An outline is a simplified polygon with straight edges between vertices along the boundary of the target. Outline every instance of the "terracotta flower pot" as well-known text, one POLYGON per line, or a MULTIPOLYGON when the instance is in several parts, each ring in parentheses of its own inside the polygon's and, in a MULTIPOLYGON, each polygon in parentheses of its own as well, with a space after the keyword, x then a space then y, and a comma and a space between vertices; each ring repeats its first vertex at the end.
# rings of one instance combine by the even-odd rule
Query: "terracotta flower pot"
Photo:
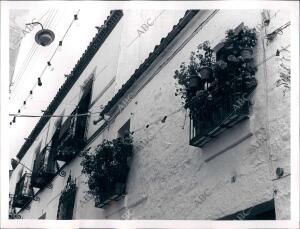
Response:
POLYGON ((251 59, 252 58, 253 50, 250 48, 242 48, 240 53, 243 58, 247 60, 251 59))
POLYGON ((198 89, 200 88, 202 83, 200 78, 197 76, 191 76, 189 83, 189 87, 192 89, 198 89))
POLYGON ((204 67, 200 69, 199 72, 201 79, 207 81, 207 82, 211 82, 213 78, 213 72, 211 68, 207 67, 204 67))
POLYGON ((234 45, 230 45, 226 47, 225 48, 227 55, 232 55, 230 54, 237 55, 239 51, 239 48, 236 46, 234 45))

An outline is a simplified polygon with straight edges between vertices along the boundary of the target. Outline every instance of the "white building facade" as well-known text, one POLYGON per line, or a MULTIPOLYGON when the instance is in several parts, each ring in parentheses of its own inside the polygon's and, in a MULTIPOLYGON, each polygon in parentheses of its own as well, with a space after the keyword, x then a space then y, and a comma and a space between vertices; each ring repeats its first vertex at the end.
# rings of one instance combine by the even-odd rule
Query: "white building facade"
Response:
POLYGON ((283 93, 284 87, 277 82, 284 66, 289 67, 289 48, 290 40, 289 27, 282 29, 282 34, 271 36, 272 32, 289 21, 289 13, 283 10, 277 11, 268 11, 271 22, 264 24, 262 10, 190 10, 186 11, 158 10, 113 10, 101 27, 57 94, 17 155, 20 162, 14 169, 10 178, 10 192, 12 196, 13 217, 27 219, 183 219, 191 220, 242 219, 271 219, 282 220, 290 218, 290 101, 289 92, 283 93), (257 29, 257 44, 253 53, 256 72, 257 85, 251 97, 251 106, 246 119, 228 127, 219 135, 200 147, 190 145, 191 126, 189 114, 182 106, 182 99, 175 95, 175 84, 174 73, 182 62, 189 62, 190 53, 201 43, 208 40, 217 53, 228 29, 237 29, 244 26, 257 29), (88 186, 80 164, 83 158, 80 153, 73 151, 73 148, 91 152, 106 139, 111 140, 121 136, 125 129, 132 133, 133 143, 133 150, 126 182, 126 194, 115 200, 110 200, 103 207, 95 206, 95 199, 87 194, 88 186), (71 197, 64 202, 67 192, 71 197), (63 104, 78 104, 71 107, 63 104), (39 173, 43 167, 47 172, 39 173), (50 117, 55 115, 64 117, 50 117))

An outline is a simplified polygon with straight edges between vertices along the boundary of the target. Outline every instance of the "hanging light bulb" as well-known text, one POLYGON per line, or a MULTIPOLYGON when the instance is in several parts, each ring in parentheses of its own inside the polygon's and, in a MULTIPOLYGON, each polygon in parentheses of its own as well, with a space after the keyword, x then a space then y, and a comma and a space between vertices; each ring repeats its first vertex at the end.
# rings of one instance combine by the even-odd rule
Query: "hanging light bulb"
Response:
POLYGON ((63 51, 62 50, 62 41, 59 41, 59 44, 57 50, 59 52, 63 51))
POLYGON ((14 124, 16 122, 16 118, 15 115, 12 121, 14 124))
POLYGON ((55 68, 50 66, 52 66, 50 61, 48 61, 47 64, 50 69, 50 71, 53 71, 54 69, 55 68))
POLYGON ((26 109, 26 101, 23 101, 23 108, 26 109))
POLYGON ((12 122, 10 122, 10 125, 12 125, 12 122))
POLYGON ((78 16, 76 13, 74 16, 75 25, 78 27, 79 27, 79 23, 78 16))
POLYGON ((110 115, 104 114, 103 119, 106 121, 108 121, 110 117, 110 115))
POLYGON ((38 81, 38 86, 42 86, 41 78, 39 76, 38 81))
POLYGON ((29 98, 32 99, 33 99, 33 91, 31 89, 30 92, 29 98))
POLYGON ((20 111, 22 110, 18 109, 18 113, 20 113, 20 111))

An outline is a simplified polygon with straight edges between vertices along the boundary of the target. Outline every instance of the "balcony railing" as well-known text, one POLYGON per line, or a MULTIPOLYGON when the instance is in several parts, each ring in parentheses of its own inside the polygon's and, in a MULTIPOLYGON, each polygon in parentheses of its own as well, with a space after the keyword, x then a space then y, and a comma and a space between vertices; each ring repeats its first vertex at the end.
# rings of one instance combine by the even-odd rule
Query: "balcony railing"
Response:
POLYGON ((56 161, 54 158, 54 153, 55 153, 51 147, 52 146, 47 146, 39 153, 38 153, 34 162, 33 170, 31 179, 31 183, 33 187, 41 188, 47 185, 51 179, 55 176, 58 169, 58 166, 56 161))
MULTIPOLYGON (((251 104, 248 98, 250 93, 255 89, 256 85, 256 81, 254 81, 252 86, 246 90, 242 88, 236 89, 226 94, 221 94, 212 101, 209 105, 204 108, 199 107, 198 112, 190 112, 190 145, 198 147, 202 147, 220 134, 227 129, 233 127, 237 123, 243 120, 248 118, 249 113, 249 109, 251 104)), ((220 88, 216 89, 217 93, 222 89, 220 88)))
POLYGON ((54 157, 58 160, 67 162, 74 158, 80 151, 83 147, 85 142, 84 139, 84 135, 86 124, 86 116, 76 116, 77 112, 73 112, 72 115, 76 115, 75 116, 71 116, 65 121, 61 127, 59 135, 58 144, 56 150, 56 157, 54 157))
POLYGON ((22 208, 27 202, 31 200, 34 194, 33 189, 30 182, 31 176, 29 173, 25 173, 21 178, 16 185, 15 194, 14 194, 12 207, 22 208))
POLYGON ((101 197, 95 199, 95 207, 99 208, 103 208, 104 206, 108 204, 113 200, 118 200, 125 196, 126 192, 126 182, 118 183, 120 182, 108 186, 103 189, 101 197))

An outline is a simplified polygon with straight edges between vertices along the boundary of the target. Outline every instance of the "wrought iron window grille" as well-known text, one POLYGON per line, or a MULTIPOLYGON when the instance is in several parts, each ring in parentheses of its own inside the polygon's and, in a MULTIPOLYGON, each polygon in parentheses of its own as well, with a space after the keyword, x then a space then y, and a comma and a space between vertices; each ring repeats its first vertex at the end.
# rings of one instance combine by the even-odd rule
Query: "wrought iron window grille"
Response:
POLYGON ((30 181, 31 179, 31 174, 27 173, 25 173, 20 179, 17 183, 16 186, 15 192, 13 197, 12 208, 21 208, 31 200, 34 194, 33 189, 33 188, 30 181))
MULTIPOLYGON (((211 84, 202 91, 202 95, 196 95, 196 105, 190 109, 190 134, 189 132, 190 145, 198 147, 202 147, 214 139, 227 129, 244 120, 249 118, 250 108, 251 104, 250 97, 257 85, 257 81, 254 75, 256 70, 253 64, 253 60, 252 53, 250 57, 240 57, 242 50, 230 50, 224 46, 218 47, 218 50, 216 54, 216 60, 221 62, 225 60, 229 67, 225 70, 214 73, 218 83, 216 86, 211 84), (241 64, 247 73, 243 72, 237 67, 237 63, 241 64), (209 94, 210 97, 206 96, 209 94)), ((238 32, 243 28, 243 24, 239 28, 238 32)))
POLYGON ((69 175, 66 186, 65 187, 61 193, 59 200, 59 202, 57 214, 57 219, 59 220, 63 220, 72 219, 73 217, 73 213, 75 200, 77 188, 76 184, 76 180, 71 178, 71 175, 69 175))
POLYGON ((43 150, 37 154, 36 158, 34 162, 33 170, 31 179, 31 183, 33 187, 42 188, 46 186, 52 179, 56 174, 59 169, 58 163, 56 161, 54 157, 55 153, 51 146, 51 144, 50 144, 46 146, 45 146, 43 150))

